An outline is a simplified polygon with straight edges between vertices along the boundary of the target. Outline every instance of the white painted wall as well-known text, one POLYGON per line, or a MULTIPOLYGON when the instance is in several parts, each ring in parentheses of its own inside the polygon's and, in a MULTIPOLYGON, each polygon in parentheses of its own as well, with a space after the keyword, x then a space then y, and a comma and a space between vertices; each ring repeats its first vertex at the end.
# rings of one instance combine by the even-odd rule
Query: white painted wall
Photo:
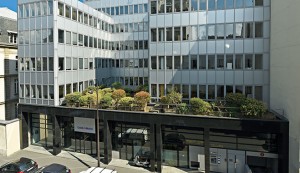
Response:
POLYGON ((1 122, 0 120, 0 134, 1 138, 0 143, 0 155, 7 156, 8 156, 14 153, 19 150, 20 150, 20 128, 19 120, 11 120, 13 121, 5 122, 1 122))
POLYGON ((300 115, 300 82, 299 78, 300 60, 299 56, 300 54, 300 22, 299 18, 300 12, 298 8, 300 5, 300 1, 290 0, 283 1, 271 1, 271 45, 270 50, 271 54, 270 61, 270 104, 272 109, 288 118, 290 125, 289 144, 289 172, 292 173, 299 172, 299 147, 300 115))

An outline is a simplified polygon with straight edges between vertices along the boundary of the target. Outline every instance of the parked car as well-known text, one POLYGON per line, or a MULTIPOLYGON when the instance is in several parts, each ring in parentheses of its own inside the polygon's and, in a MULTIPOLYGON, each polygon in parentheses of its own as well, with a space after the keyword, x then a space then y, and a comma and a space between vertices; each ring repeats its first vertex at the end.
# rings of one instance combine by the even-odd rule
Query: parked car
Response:
POLYGON ((81 173, 117 173, 117 171, 104 168, 96 167, 92 167, 88 169, 88 170, 80 172, 81 173))
POLYGON ((71 173, 71 170, 65 166, 60 164, 54 163, 53 164, 43 167, 42 167, 36 172, 39 173, 71 173))
POLYGON ((150 151, 146 151, 140 150, 140 152, 138 152, 133 161, 133 163, 137 166, 146 167, 146 168, 150 167, 150 151))
POLYGON ((33 173, 37 171, 38 170, 38 166, 37 162, 36 162, 31 159, 23 157, 22 157, 18 160, 16 160, 12 162, 7 163, 0 167, 0 173, 33 173))
POLYGON ((177 150, 183 150, 185 147, 186 142, 185 137, 181 134, 175 133, 171 133, 166 135, 163 141, 163 147, 164 149, 177 150))

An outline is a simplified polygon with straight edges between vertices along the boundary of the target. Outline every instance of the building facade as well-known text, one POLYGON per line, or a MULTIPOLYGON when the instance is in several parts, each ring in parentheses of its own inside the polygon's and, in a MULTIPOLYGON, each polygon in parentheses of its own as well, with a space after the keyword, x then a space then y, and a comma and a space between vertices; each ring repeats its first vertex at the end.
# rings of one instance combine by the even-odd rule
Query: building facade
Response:
POLYGON ((17 48, 17 14, 14 12, 6 8, 0 8, 0 24, 1 22, 0 31, 0 89, 0 120, 11 120, 17 117, 17 113, 16 108, 18 101, 18 71, 17 48))

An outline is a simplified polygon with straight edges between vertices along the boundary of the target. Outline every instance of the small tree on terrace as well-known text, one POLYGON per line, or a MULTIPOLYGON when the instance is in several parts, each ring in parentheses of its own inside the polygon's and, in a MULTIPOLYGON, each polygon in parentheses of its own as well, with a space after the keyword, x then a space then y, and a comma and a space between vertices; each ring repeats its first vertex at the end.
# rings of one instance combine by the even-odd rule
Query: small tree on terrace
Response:
POLYGON ((126 96, 126 92, 122 89, 118 89, 114 91, 113 91, 112 95, 112 99, 114 99, 116 107, 117 109, 119 101, 124 97, 126 96))
POLYGON ((66 103, 70 106, 72 107, 73 106, 77 103, 79 103, 79 98, 81 97, 81 93, 77 92, 75 92, 73 93, 67 94, 65 97, 66 103))
POLYGON ((148 102, 150 101, 150 95, 149 93, 144 91, 141 91, 137 93, 134 95, 135 102, 139 107, 144 109, 144 111, 146 107, 148 102))
POLYGON ((177 92, 173 89, 169 94, 167 94, 166 98, 169 104, 177 104, 181 103, 182 99, 182 94, 177 92))

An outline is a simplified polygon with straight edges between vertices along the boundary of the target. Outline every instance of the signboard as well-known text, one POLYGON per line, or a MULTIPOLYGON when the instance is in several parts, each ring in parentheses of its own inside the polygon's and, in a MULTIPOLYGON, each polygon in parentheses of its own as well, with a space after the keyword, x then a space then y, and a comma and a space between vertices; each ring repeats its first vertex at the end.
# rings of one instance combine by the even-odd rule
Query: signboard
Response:
POLYGON ((88 118, 74 117, 74 131, 77 132, 91 133, 95 134, 95 119, 88 118))

